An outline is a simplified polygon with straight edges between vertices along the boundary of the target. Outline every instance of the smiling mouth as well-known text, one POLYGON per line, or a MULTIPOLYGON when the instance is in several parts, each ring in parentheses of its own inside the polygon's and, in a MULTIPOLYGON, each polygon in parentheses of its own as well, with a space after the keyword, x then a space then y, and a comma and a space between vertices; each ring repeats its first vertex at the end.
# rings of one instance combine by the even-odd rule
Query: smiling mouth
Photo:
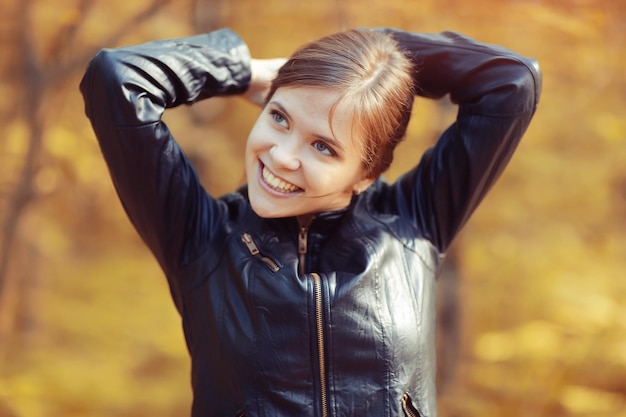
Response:
POLYGON ((279 178, 274 175, 263 165, 262 172, 262 177, 266 184, 272 189, 279 192, 284 193, 292 193, 297 192, 303 190, 301 188, 293 184, 287 182, 279 178))

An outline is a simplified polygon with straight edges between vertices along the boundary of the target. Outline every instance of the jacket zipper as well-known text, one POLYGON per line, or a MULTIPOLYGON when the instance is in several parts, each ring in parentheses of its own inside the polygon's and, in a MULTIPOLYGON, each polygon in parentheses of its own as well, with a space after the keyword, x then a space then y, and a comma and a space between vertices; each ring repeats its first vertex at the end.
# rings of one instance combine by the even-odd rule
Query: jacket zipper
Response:
MULTIPOLYGON (((323 313, 323 302, 322 279, 318 273, 311 273, 315 304, 315 325, 317 336, 317 350, 319 369, 320 387, 320 397, 322 417, 328 417, 328 399, 327 394, 325 340, 323 313)), ((299 269, 300 275, 304 275, 306 271, 306 257, 308 249, 308 228, 314 217, 305 225, 301 225, 299 230, 298 237, 299 269)))
POLYGON ((281 267, 272 259, 261 254, 256 244, 249 233, 244 233, 241 235, 241 239, 248 249, 251 255, 258 257, 274 272, 277 272, 281 267))
POLYGON ((323 303, 322 280, 320 276, 316 273, 311 274, 313 279, 315 303, 315 314, 317 335, 318 349, 319 377, 320 377, 320 394, 322 417, 328 417, 327 406, 328 402, 327 395, 326 370, 325 351, 325 341, 323 315, 323 303))
POLYGON ((307 244, 308 238, 307 236, 308 232, 308 226, 301 226, 299 231, 298 238, 299 265, 299 272, 302 276, 305 272, 305 264, 306 256, 308 248, 308 242, 307 244))
POLYGON ((306 257, 308 249, 308 232, 310 224, 315 220, 315 216, 311 216, 306 223, 307 224, 300 223, 300 226, 298 236, 298 242, 299 264, 299 274, 303 276, 306 271, 306 257))
POLYGON ((407 417, 421 417, 421 413, 413 406, 412 401, 408 393, 405 393, 402 398, 402 407, 407 417))

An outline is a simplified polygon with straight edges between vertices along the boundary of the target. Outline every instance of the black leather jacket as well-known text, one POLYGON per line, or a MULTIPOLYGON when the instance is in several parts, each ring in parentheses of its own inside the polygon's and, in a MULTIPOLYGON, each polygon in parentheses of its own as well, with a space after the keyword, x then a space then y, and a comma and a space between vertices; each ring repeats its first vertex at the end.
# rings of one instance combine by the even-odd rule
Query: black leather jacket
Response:
POLYGON ((538 101, 542 76, 535 62, 499 47, 482 44, 455 33, 420 34, 388 29, 418 64, 417 82, 419 95, 435 98, 448 94, 459 107, 457 120, 412 170, 392 184, 379 180, 342 211, 319 213, 309 226, 301 228, 294 218, 261 219, 250 208, 245 187, 221 198, 211 197, 202 187, 190 163, 161 119, 164 109, 218 95, 232 95, 245 91, 250 81, 249 54, 245 45, 234 33, 227 29, 203 35, 99 52, 91 62, 81 84, 86 107, 115 186, 129 218, 164 269, 181 319, 192 362, 193 416, 435 416, 435 278, 442 254, 504 168, 530 121, 538 101))

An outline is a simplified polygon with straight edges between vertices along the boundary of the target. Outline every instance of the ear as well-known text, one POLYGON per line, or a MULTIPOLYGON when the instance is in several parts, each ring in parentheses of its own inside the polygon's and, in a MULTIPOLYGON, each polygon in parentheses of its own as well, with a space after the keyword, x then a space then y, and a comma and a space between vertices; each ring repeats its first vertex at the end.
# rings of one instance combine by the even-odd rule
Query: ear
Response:
POLYGON ((363 178, 355 183, 353 186, 353 194, 357 195, 366 190, 375 180, 374 178, 363 178))

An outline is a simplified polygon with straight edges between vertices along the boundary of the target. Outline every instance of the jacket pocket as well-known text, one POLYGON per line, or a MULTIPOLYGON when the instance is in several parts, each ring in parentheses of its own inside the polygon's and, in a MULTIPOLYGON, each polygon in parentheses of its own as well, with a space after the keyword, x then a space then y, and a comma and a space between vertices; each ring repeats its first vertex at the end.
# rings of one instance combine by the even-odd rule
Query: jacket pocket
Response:
POLYGON ((422 417, 422 415, 414 404, 409 394, 405 393, 402 398, 401 402, 402 404, 402 408, 406 417, 422 417))
POLYGON ((264 255, 260 252, 259 248, 249 233, 244 233, 240 236, 243 243, 244 243, 251 255, 260 259, 264 262, 266 267, 272 272, 274 273, 279 271, 281 267, 280 263, 269 257, 264 255))

